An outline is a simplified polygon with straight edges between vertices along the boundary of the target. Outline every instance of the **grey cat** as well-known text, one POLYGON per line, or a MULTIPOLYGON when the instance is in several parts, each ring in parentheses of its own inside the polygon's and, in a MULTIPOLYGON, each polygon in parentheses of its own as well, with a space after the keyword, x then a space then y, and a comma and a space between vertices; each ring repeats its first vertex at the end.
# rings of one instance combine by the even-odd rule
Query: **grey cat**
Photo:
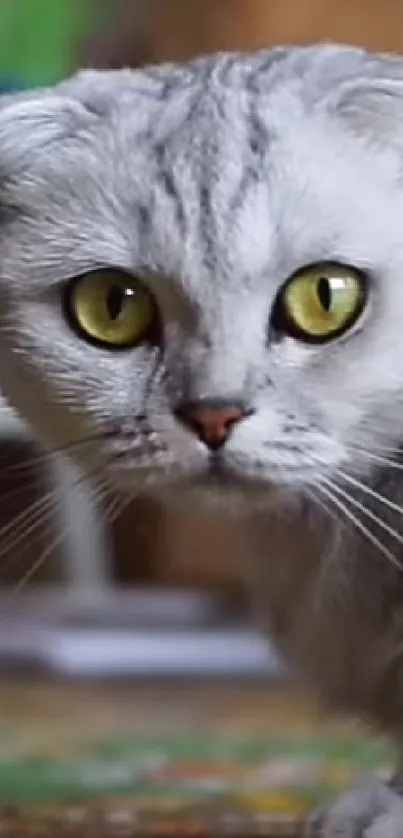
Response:
MULTIPOLYGON (((363 716, 393 737, 403 754, 403 72, 403 59, 326 45, 220 56, 135 72, 84 72, 53 88, 6 98, 0 111, 0 383, 8 399, 49 445, 69 452, 84 472, 99 474, 121 492, 140 491, 208 503, 243 518, 248 539, 248 573, 264 623, 290 661, 335 709, 363 716)), ((403 803, 395 786, 374 782, 346 795, 310 823, 307 834, 385 838, 403 836, 403 803)))

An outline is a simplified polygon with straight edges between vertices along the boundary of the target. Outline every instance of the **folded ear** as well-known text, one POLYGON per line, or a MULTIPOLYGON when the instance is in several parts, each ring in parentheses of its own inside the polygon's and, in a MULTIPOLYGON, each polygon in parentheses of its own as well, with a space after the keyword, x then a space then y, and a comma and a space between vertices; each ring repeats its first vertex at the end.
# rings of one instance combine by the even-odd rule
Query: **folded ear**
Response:
POLYGON ((168 81, 172 82, 173 76, 181 74, 181 69, 172 65, 163 65, 155 67, 149 67, 144 70, 139 69, 103 70, 82 70, 57 86, 60 93, 72 96, 94 112, 102 115, 109 110, 113 101, 123 104, 127 101, 129 106, 133 104, 134 97, 140 97, 144 101, 157 101, 163 97, 166 84, 167 69, 170 69, 168 81))
POLYGON ((342 117, 353 131, 363 136, 367 136, 382 143, 387 141, 389 145, 403 149, 403 59, 396 56, 382 55, 372 55, 364 52, 359 72, 349 79, 345 79, 338 89, 331 94, 332 103, 338 115, 342 117))
POLYGON ((22 92, 0 97, 0 176, 5 177, 18 174, 24 167, 29 165, 36 154, 42 154, 52 143, 74 136, 77 131, 95 118, 79 101, 60 95, 56 87, 22 92))

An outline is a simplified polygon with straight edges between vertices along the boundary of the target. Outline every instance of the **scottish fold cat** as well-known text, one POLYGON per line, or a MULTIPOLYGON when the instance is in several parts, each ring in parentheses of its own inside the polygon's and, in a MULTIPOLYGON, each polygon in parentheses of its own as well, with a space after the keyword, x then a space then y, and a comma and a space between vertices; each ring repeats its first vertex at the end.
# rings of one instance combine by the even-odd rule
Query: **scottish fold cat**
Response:
MULTIPOLYGON (((207 504, 243 520, 248 543, 247 573, 262 620, 294 667, 336 710, 361 715, 392 736, 399 748, 403 739, 403 59, 348 47, 322 45, 303 48, 279 48, 250 55, 230 54, 132 72, 83 72, 52 88, 3 98, 0 119, 0 384, 10 402, 48 444, 72 457, 79 467, 123 494, 144 493, 207 504)), ((306 830, 332 838, 389 838, 403 836, 403 805, 396 786, 373 780, 313 818, 306 830)))

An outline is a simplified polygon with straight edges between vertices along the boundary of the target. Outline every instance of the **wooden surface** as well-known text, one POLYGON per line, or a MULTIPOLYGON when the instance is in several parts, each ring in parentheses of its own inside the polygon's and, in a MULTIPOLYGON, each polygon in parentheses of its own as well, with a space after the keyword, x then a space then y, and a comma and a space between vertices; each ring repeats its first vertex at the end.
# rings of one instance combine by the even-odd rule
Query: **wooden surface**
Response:
POLYGON ((303 822, 295 818, 285 819, 267 818, 255 820, 241 820, 230 814, 207 819, 196 814, 184 820, 173 813, 157 818, 147 813, 139 817, 128 809, 109 811, 94 807, 93 811, 68 808, 63 813, 52 811, 25 814, 16 812, 0 813, 0 829, 4 838, 299 838, 302 832, 303 822))
POLYGON ((42 754, 55 753, 73 748, 85 737, 101 732, 107 735, 129 730, 134 733, 150 734, 156 730, 173 734, 196 730, 217 731, 240 734, 245 729, 249 734, 254 731, 284 729, 297 733, 314 731, 320 722, 325 730, 334 725, 320 716, 317 709, 304 693, 290 686, 251 685, 238 683, 226 685, 203 683, 178 684, 163 682, 159 685, 134 685, 91 683, 69 683, 28 678, 8 679, 3 677, 0 689, 0 726, 19 727, 22 741, 36 753, 38 748, 42 754))

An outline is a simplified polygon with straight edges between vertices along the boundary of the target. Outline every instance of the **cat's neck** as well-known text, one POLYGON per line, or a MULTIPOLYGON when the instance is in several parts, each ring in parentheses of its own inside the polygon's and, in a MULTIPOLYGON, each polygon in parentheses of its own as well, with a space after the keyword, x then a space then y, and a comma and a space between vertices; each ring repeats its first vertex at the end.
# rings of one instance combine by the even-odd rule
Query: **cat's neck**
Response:
POLYGON ((377 551, 376 547, 360 535, 354 534, 350 527, 340 528, 326 512, 313 511, 312 516, 301 514, 287 520, 287 516, 255 517, 250 531, 257 551, 249 557, 248 565, 253 595, 263 626, 276 640, 281 651, 310 687, 314 688, 328 708, 366 718, 403 741, 401 726, 403 691, 399 649, 403 647, 403 563, 401 572, 377 551))

